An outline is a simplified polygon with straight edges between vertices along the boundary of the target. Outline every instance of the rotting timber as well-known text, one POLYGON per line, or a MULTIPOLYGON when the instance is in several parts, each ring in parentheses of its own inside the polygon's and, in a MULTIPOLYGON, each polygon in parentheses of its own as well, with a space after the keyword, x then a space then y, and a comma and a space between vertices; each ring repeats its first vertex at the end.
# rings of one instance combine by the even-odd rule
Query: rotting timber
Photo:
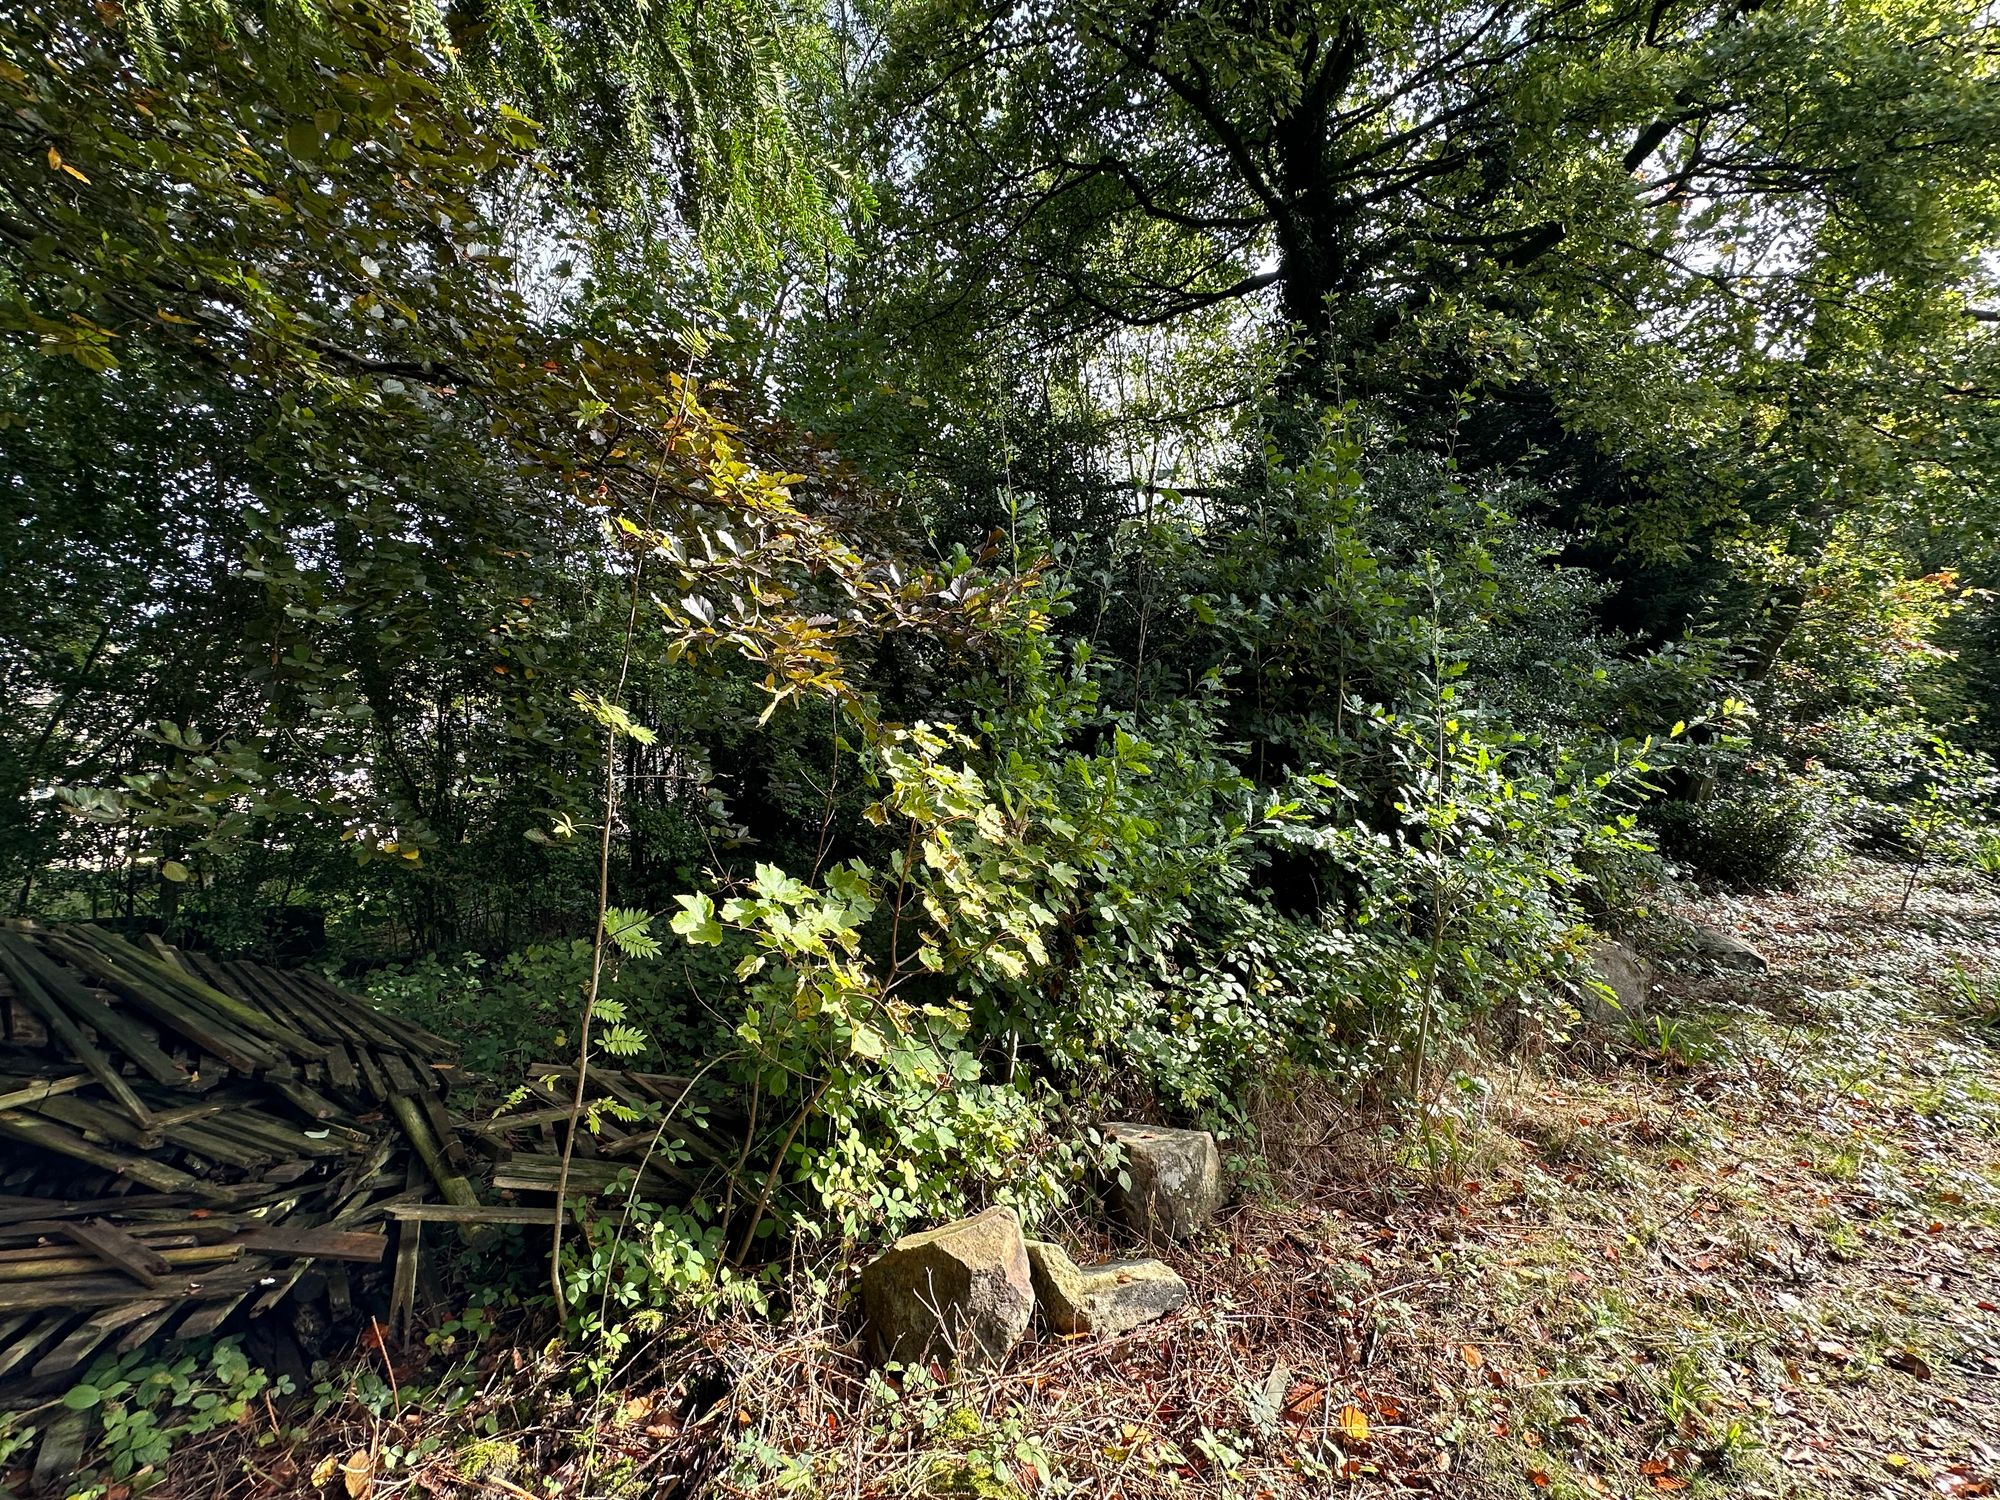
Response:
MULTIPOLYGON (((407 1334, 426 1283, 423 1225, 447 1225, 475 1238, 507 1223, 549 1223, 575 1074, 561 1065, 539 1065, 498 1115, 466 1115, 451 1100, 475 1097, 447 1040, 380 1010, 313 973, 207 958, 147 938, 143 947, 92 924, 0 923, 0 1391, 56 1385, 98 1354, 240 1327, 286 1304, 298 1329, 337 1327, 378 1309, 390 1328, 407 1334)), ((592 1068, 593 1117, 615 1101, 615 1133, 578 1135, 569 1193, 583 1198, 639 1186, 647 1197, 686 1197, 734 1156, 684 1109, 685 1079, 592 1068)))

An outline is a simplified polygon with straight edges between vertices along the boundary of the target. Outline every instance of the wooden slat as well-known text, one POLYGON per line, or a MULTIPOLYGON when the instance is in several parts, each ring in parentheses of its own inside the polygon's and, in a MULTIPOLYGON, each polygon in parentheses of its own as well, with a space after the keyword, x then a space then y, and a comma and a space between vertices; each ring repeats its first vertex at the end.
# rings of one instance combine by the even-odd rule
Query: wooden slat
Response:
POLYGON ((53 933, 47 938, 52 951, 99 979, 182 1038, 233 1067, 249 1073, 274 1065, 281 1059, 278 1051, 183 998, 128 972, 93 947, 53 933))
POLYGON ((371 1049, 364 1044, 355 1044, 348 1049, 355 1061, 356 1067, 367 1093, 378 1101, 387 1102, 394 1094, 380 1068, 371 1049))
POLYGON ((253 1232, 239 1241, 246 1250, 258 1253, 289 1257, 299 1256, 376 1263, 388 1252, 388 1238, 382 1234, 318 1228, 277 1227, 253 1232))
MULTIPOLYGON (((315 1035, 328 1042, 364 1043, 373 1039, 369 1033, 355 1025, 346 1017, 327 1011, 311 994, 299 995, 286 988, 281 991, 288 1010, 299 1016, 315 1035)), ((274 973, 257 965, 239 959, 228 966, 230 977, 246 992, 262 993, 267 987, 278 988, 274 973)))
POLYGON ((413 1099, 401 1096, 390 1099, 390 1109, 423 1166, 448 1202, 470 1206, 479 1200, 468 1179, 453 1171, 445 1159, 422 1111, 413 1099))
POLYGON ((174 1304, 163 1302, 137 1302, 100 1308, 88 1317, 33 1366, 32 1373, 35 1378, 44 1379, 73 1370, 87 1359, 112 1335, 174 1304))
POLYGON ((148 1122, 148 1112, 137 1094, 104 1052, 89 1039, 78 1019, 34 979, 6 943, 0 941, 0 965, 14 985, 17 997, 41 1018, 53 1037, 60 1040, 72 1056, 119 1104, 132 1120, 142 1125, 148 1122))
POLYGON ((384 1210, 385 1216, 393 1220, 432 1223, 489 1225, 521 1224, 526 1225, 552 1225, 554 1218, 553 1206, 522 1206, 462 1205, 426 1202, 389 1205, 384 1210))
POLYGON ((376 1054, 376 1059, 394 1093, 403 1096, 414 1096, 428 1093, 426 1084, 418 1079, 414 1071, 399 1053, 393 1050, 379 1049, 376 1054))
POLYGON ((0 1313, 34 1309, 80 1309, 102 1305, 165 1299, 180 1302, 192 1297, 247 1291, 262 1272, 248 1272, 234 1268, 184 1277, 177 1275, 163 1281, 158 1289, 144 1288, 123 1275, 76 1275, 37 1281, 0 1283, 0 1313))
POLYGON ((288 976, 296 986, 307 990, 344 1013, 363 1011, 379 1025, 391 1031, 406 1049, 416 1056, 433 1058, 457 1055, 459 1048, 456 1044, 421 1027, 406 1018, 377 1009, 361 998, 340 989, 322 976, 302 969, 288 976))
POLYGON ((32 1106, 46 1099, 73 1092, 93 1081, 89 1073, 78 1073, 55 1079, 26 1081, 14 1080, 4 1091, 0 1091, 0 1110, 32 1106))
MULTIPOLYGON (((0 1283, 48 1282, 68 1277, 91 1276, 104 1270, 103 1262, 94 1255, 71 1255, 50 1251, 34 1259, 16 1260, 0 1257, 0 1283)), ((233 1241, 228 1243, 167 1248, 156 1252, 165 1265, 162 1271, 142 1284, 150 1287, 162 1286, 177 1268, 215 1264, 235 1259, 242 1254, 242 1243, 233 1241)))
POLYGON ((20 1225, 38 1220, 96 1215, 112 1212, 182 1208, 197 1200, 184 1193, 154 1193, 70 1200, 38 1198, 0 1208, 0 1227, 20 1225))
POLYGON ((183 1320, 171 1336, 174 1341, 186 1341, 206 1336, 211 1333, 227 1319, 250 1293, 251 1289, 245 1288, 205 1303, 183 1320))
POLYGON ((430 1128, 433 1137, 440 1145, 446 1159, 453 1168, 462 1173, 470 1167, 470 1158, 443 1106, 435 1094, 424 1092, 416 1096, 417 1104, 430 1128))
POLYGON ((336 1119, 343 1113, 339 1107, 303 1083, 293 1080, 272 1080, 272 1086, 301 1113, 316 1121, 326 1121, 336 1119))
POLYGON ((98 993, 83 985, 72 973, 36 943, 21 942, 12 949, 17 958, 30 969, 45 988, 108 1041, 131 1063, 162 1086, 176 1087, 186 1082, 186 1072, 134 1018, 125 1015, 98 993))
POLYGON ((319 1052, 319 1043, 274 1019, 267 1011, 196 979, 168 963, 86 922, 71 929, 120 965, 166 989, 175 991, 188 1002, 217 1014, 232 1025, 282 1049, 281 1053, 311 1057, 319 1052))
POLYGON ((128 1353, 153 1339, 162 1328, 183 1310, 186 1304, 177 1300, 164 1303, 145 1303, 140 1305, 149 1309, 139 1321, 126 1330, 116 1346, 118 1353, 128 1353))
POLYGON ((27 1361, 66 1325, 71 1315, 67 1310, 50 1313, 41 1309, 0 1314, 0 1379, 27 1361))
POLYGON ((356 1070, 350 1057, 343 1047, 333 1046, 328 1049, 325 1062, 327 1068, 330 1085, 338 1091, 351 1095, 360 1092, 361 1085, 356 1070))
POLYGON ((170 1273, 172 1264, 158 1248, 143 1243, 121 1227, 100 1218, 66 1223, 62 1232, 69 1239, 126 1272, 144 1285, 155 1286, 170 1273))
POLYGON ((154 1150, 164 1143, 163 1133, 151 1127, 150 1114, 147 1125, 143 1126, 88 1099, 66 1096, 48 1099, 27 1112, 42 1118, 51 1119, 91 1136, 128 1145, 142 1151, 154 1150))
POLYGON ((122 1155, 93 1146, 79 1135, 47 1119, 14 1111, 0 1111, 0 1133, 45 1149, 86 1162, 121 1177, 126 1177, 162 1192, 203 1192, 202 1184, 188 1174, 144 1156, 122 1155))
POLYGON ((391 1325, 400 1341, 407 1342, 413 1319, 419 1255, 421 1250, 421 1223, 407 1221, 399 1227, 397 1253, 394 1270, 389 1311, 391 1325))

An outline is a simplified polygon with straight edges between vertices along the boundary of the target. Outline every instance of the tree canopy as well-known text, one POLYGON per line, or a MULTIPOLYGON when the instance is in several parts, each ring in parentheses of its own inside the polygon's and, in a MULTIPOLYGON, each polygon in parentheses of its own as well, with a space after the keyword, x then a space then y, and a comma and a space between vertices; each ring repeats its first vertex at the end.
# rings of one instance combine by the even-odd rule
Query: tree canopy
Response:
POLYGON ((867 5, 159 1, 13 9, 0 23, 0 879, 17 914, 105 918, 217 951, 317 962, 470 1036, 499 1071, 551 1049, 615 1048, 755 1102, 729 1192, 657 1241, 740 1262, 778 1219, 811 1243, 849 1247, 1000 1196, 1043 1212, 1086 1163, 1053 1125, 1074 1107, 1241 1124, 1245 1099, 1281 1077, 1360 1095, 1423 1098, 1445 1049, 1560 1032, 1598 941, 1674 878, 1783 882, 1839 846, 2000 866, 1995 804, 2000 353, 2000 31, 1981 0, 1243 0, 884 0, 867 5))

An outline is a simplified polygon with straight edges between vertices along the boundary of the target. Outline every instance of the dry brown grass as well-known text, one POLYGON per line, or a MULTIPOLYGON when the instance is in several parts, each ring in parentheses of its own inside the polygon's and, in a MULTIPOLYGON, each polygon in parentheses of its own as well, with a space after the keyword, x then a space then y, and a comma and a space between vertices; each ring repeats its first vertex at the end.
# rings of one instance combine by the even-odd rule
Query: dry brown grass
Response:
MULTIPOLYGON (((166 1495, 300 1495, 327 1456, 444 1440, 414 1467, 380 1473, 372 1500, 404 1495, 800 1496, 860 1500, 905 1496, 1268 1497, 1420 1492, 1476 1497, 1928 1495, 1962 1500, 1990 1493, 2000 1470, 2000 1042, 1948 1019, 1940 990, 1958 969, 2000 978, 2000 901, 1989 887, 1932 885, 1899 915, 1895 872, 1860 866, 1815 891, 1703 907, 1764 945, 1777 969, 1759 980, 1687 974, 1671 982, 1667 1013, 1697 1023, 1682 1054, 1591 1048, 1484 1073, 1477 1089, 1445 1089, 1424 1131, 1350 1113, 1307 1088, 1259 1099, 1269 1196, 1231 1209, 1206 1240, 1168 1253, 1195 1293, 1180 1314, 1111 1341, 1030 1336, 1003 1371, 946 1384, 869 1375, 850 1318, 826 1307, 777 1327, 745 1320, 707 1328, 620 1374, 615 1395, 591 1404, 568 1395, 570 1372, 496 1341, 474 1363, 463 1408, 448 1417, 409 1397, 372 1415, 350 1399, 295 1434, 267 1425, 181 1456, 166 1495), (465 1441, 489 1416, 520 1452, 506 1474, 466 1475, 465 1441)), ((1115 1249, 1079 1225, 1081 1253, 1115 1249)))

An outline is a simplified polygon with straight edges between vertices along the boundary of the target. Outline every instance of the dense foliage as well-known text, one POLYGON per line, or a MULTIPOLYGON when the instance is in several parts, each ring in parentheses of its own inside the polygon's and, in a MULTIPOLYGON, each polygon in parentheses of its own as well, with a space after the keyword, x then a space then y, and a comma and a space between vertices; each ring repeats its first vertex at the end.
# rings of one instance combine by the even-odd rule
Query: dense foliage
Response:
POLYGON ((748 1111, 743 1160, 723 1201, 653 1206, 646 1235, 584 1233, 558 1293, 584 1332, 615 1337, 610 1304, 728 1289, 775 1224, 841 1246, 994 1198, 1049 1212, 1097 1162, 1096 1111, 1201 1119, 1243 1135, 1252 1094, 1298 1083, 1421 1101, 1453 1049, 1563 1033, 1594 941, 1670 870, 1747 883, 1788 879, 1842 842, 1993 866, 1994 597, 2000 85, 1991 12, 1969 0, 1221 4, 1200 0, 1019 8, 884 0, 851 10, 336 0, 310 6, 47 6, 0 20, 1 877, 14 912, 120 920, 228 951, 326 966, 461 1037, 494 1083, 558 1047, 684 1068, 748 1111))

